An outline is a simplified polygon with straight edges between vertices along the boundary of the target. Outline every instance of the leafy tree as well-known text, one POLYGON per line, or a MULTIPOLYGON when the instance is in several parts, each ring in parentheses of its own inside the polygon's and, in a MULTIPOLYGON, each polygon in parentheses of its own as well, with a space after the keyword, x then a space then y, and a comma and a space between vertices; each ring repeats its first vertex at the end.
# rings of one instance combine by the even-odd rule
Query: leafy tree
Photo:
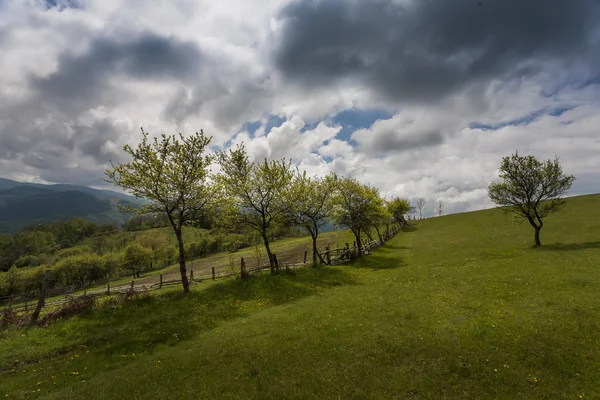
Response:
POLYGON ((104 279, 109 277, 113 277, 118 276, 119 272, 122 262, 121 258, 115 253, 107 253, 102 256, 102 271, 104 275, 104 279))
POLYGON ((294 173, 290 163, 284 160, 266 161, 257 164, 250 162, 243 145, 234 150, 220 153, 219 159, 222 171, 221 179, 227 193, 233 201, 229 210, 223 210, 221 216, 229 217, 228 224, 233 225, 239 224, 244 225, 259 233, 263 241, 271 267, 271 273, 276 270, 269 243, 269 232, 277 223, 282 221, 289 206, 285 199, 285 192, 293 179, 294 173))
POLYGON ((406 223, 405 215, 411 212, 412 208, 410 204, 409 200, 397 197, 393 198, 385 204, 388 211, 391 215, 395 222, 402 228, 406 223))
POLYGON ((337 224, 347 226, 354 234, 358 247, 358 256, 362 255, 361 242, 361 231, 366 231, 379 221, 381 214, 381 209, 383 202, 376 188, 366 185, 360 184, 355 178, 345 177, 338 180, 335 194, 332 198, 333 209, 332 212, 334 220, 337 224))
MULTIPOLYGON (((143 232, 136 237, 136 242, 142 246, 151 249, 153 253, 153 262, 167 264, 171 262, 173 258, 173 249, 166 236, 159 230, 149 230, 143 232)), ((189 251, 186 251, 186 256, 189 256, 189 251)))
POLYGON ((388 227, 392 216, 388 209, 384 200, 380 198, 377 202, 375 213, 374 211, 374 221, 372 225, 376 232, 380 243, 384 242, 382 235, 381 236, 380 226, 384 226, 388 227))
POLYGON ((55 264, 53 268, 54 271, 61 276, 63 284, 69 286, 74 285, 84 287, 87 283, 100 279, 104 276, 103 265, 103 259, 99 255, 92 253, 82 253, 64 258, 55 264))
POLYGON ((535 242, 537 246, 541 246, 540 237, 540 231, 543 226, 543 219, 550 214, 561 209, 565 203, 563 196, 571 187, 575 177, 571 175, 565 175, 557 157, 553 160, 548 160, 544 162, 538 160, 533 156, 520 156, 516 153, 509 157, 503 157, 500 167, 500 182, 493 182, 488 189, 490 199, 505 211, 514 214, 519 222, 528 221, 535 230, 535 242))
POLYGON ((138 198, 146 198, 149 203, 133 211, 139 214, 161 215, 166 216, 177 238, 181 279, 184 292, 189 292, 189 282, 187 278, 185 251, 182 231, 183 227, 205 218, 221 200, 221 189, 210 177, 208 169, 215 157, 204 153, 212 138, 204 136, 203 131, 190 136, 162 135, 160 141, 157 137, 150 141, 146 132, 142 130, 143 140, 135 149, 127 144, 123 149, 131 158, 130 162, 115 165, 111 162, 112 168, 105 171, 107 177, 106 181, 129 191, 138 198))
POLYGON ((290 206, 287 211, 287 218, 295 225, 300 226, 307 230, 311 236, 312 240, 312 256, 313 264, 317 264, 317 257, 320 257, 317 247, 317 240, 319 233, 319 229, 329 221, 331 212, 332 204, 330 199, 335 187, 336 179, 336 175, 330 175, 324 178, 308 177, 305 172, 303 174, 297 173, 286 194, 290 206))
POLYGON ((152 250, 144 247, 136 243, 133 243, 126 247, 125 252, 123 259, 123 267, 131 271, 134 278, 139 277, 141 272, 149 267, 152 261, 153 255, 152 250))

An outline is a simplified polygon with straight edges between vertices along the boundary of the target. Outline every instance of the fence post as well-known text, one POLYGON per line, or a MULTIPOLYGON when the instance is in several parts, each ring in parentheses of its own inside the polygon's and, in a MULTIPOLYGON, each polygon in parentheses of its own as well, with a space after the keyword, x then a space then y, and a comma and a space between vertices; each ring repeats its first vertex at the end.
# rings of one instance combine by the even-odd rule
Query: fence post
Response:
POLYGON ((190 271, 190 281, 193 281, 194 277, 193 279, 193 272, 194 274, 193 267, 193 261, 192 264, 190 271))
POLYGON ((245 269, 245 261, 243 257, 241 259, 241 263, 240 267, 241 271, 241 275, 240 275, 242 280, 247 280, 249 276, 245 269))
POLYGON ((87 289, 88 288, 84 287, 84 292, 83 296, 86 296, 87 294, 87 289))
POLYGON ((280 272, 279 271, 279 267, 277 258, 275 253, 273 253, 273 259, 275 266, 276 273, 280 272))
POLYGON ((40 296, 36 307, 31 317, 31 322, 36 322, 42 309, 45 305, 45 301, 47 288, 47 278, 48 271, 47 268, 44 272, 42 283, 40 290, 40 296))
POLYGON ((107 295, 110 295, 110 283, 107 283, 107 295))
POLYGON ((307 256, 307 250, 305 250, 303 263, 306 264, 307 256))
POLYGON ((215 280, 215 269, 216 268, 212 267, 212 280, 215 280))
POLYGON ((132 280, 131 285, 131 290, 133 293, 134 287, 134 280, 132 280))
POLYGON ((330 248, 328 247, 326 247, 326 256, 327 264, 330 265, 331 265, 331 261, 330 248))
POLYGON ((159 279, 159 289, 162 288, 163 282, 163 276, 164 275, 160 274, 159 279))

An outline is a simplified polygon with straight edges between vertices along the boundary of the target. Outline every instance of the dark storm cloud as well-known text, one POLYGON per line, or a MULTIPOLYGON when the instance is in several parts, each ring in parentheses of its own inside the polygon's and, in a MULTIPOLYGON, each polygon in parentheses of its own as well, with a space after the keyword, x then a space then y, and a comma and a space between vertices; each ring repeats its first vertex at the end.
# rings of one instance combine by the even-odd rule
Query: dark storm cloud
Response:
POLYGON ((93 173, 92 163, 105 164, 109 159, 118 160, 121 153, 115 153, 114 144, 120 137, 129 133, 126 128, 108 119, 96 119, 82 124, 79 119, 93 108, 115 106, 132 95, 116 84, 123 78, 152 82, 160 81, 191 82, 195 79, 203 59, 200 49, 195 44, 146 32, 130 38, 104 37, 92 39, 86 52, 76 54, 66 51, 59 57, 56 71, 45 77, 29 76, 31 95, 27 99, 12 102, 8 99, 0 99, 0 158, 17 162, 23 166, 38 169, 41 178, 53 181, 71 181, 86 184, 97 184, 97 173, 93 173), (69 166, 78 158, 89 165, 69 166))
POLYGON ((473 84, 487 82, 493 78, 510 79, 535 75, 551 62, 593 68, 594 50, 598 48, 592 37, 599 20, 599 2, 592 0, 416 0, 411 2, 387 0, 370 1, 348 0, 298 0, 283 8, 273 58, 276 67, 287 78, 309 86, 327 85, 344 78, 362 82, 389 99, 405 101, 433 101, 473 84))
POLYGON ((105 97, 111 95, 105 91, 112 75, 123 75, 131 78, 145 80, 164 80, 189 81, 195 77, 202 61, 201 52, 195 44, 184 42, 177 39, 158 36, 154 34, 145 34, 132 39, 122 38, 97 38, 91 42, 88 51, 82 54, 65 53, 59 59, 57 71, 47 77, 39 78, 32 78, 32 87, 43 100, 54 102, 63 107, 71 107, 76 111, 92 106, 94 102, 111 101, 105 97))
POLYGON ((401 130, 390 130, 388 131, 378 132, 378 134, 367 138, 367 140, 359 145, 359 150, 369 154, 386 154, 400 151, 404 151, 437 145, 444 142, 444 136, 440 131, 436 130, 423 131, 413 135, 407 136, 401 134, 401 130))

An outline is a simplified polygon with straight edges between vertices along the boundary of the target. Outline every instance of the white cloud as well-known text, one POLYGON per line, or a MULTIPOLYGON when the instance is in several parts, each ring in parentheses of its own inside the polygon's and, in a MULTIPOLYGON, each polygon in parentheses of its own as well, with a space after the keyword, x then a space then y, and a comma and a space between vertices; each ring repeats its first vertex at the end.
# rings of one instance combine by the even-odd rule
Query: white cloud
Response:
MULTIPOLYGON (((85 0, 80 9, 47 10, 26 0, 0 1, 0 165, 4 176, 21 180, 58 181, 96 185, 109 158, 120 158, 122 145, 139 141, 141 125, 152 134, 181 132, 185 134, 203 129, 216 146, 244 143, 254 159, 289 157, 308 173, 323 175, 331 171, 377 186, 384 195, 445 200, 450 212, 490 206, 485 189, 495 177, 501 157, 517 151, 545 158, 560 156, 566 172, 585 177, 575 183, 574 192, 598 192, 600 104, 597 85, 580 86, 578 79, 588 76, 591 63, 582 62, 587 50, 571 65, 552 58, 553 50, 544 47, 548 58, 539 72, 533 58, 519 59, 518 73, 479 74, 475 85, 441 81, 444 72, 458 73, 462 80, 471 79, 455 69, 457 61, 470 59, 459 46, 440 75, 431 74, 424 83, 418 73, 410 79, 396 75, 413 71, 391 68, 406 65, 396 47, 373 51, 380 42, 350 40, 352 32, 315 38, 318 47, 286 55, 302 63, 306 52, 319 64, 318 74, 307 86, 302 80, 290 79, 273 55, 287 29, 280 15, 293 0, 157 1, 146 7, 131 1, 85 0), (350 138, 339 136, 346 123, 320 122, 340 111, 360 108, 399 110, 393 117, 355 131, 350 138), (509 125, 494 131, 468 128, 474 122, 491 125, 518 119, 538 110, 577 106, 559 116, 541 115, 529 124, 509 125), (261 121, 262 126, 251 135, 238 131, 248 121, 261 121), (269 114, 287 118, 284 123, 265 132, 269 114), (159 51, 178 57, 179 62, 151 58, 159 51), (342 54, 342 60, 332 60, 333 54, 342 54), (390 79, 389 86, 376 72, 390 79), (394 87, 403 89, 397 92, 387 92, 394 87)), ((332 28, 321 24, 296 31, 299 35, 332 28)), ((384 28, 359 37, 388 38, 384 28)), ((304 42, 292 40, 290 50, 300 50, 304 42)), ((345 16, 331 12, 331 25, 345 16)), ((391 23, 374 18, 374 25, 391 23)), ((566 32, 575 24, 560 25, 566 32)), ((286 68, 293 70, 298 64, 290 63, 286 68)))

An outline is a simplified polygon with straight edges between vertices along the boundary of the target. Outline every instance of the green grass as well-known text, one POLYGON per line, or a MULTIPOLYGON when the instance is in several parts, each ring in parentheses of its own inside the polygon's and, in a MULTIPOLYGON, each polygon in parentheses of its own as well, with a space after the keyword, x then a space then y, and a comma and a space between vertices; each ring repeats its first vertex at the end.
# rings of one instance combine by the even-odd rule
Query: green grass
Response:
POLYGON ((197 284, 189 295, 181 295, 176 289, 114 309, 105 308, 43 328, 13 329, 0 333, 0 397, 12 398, 101 399, 109 398, 154 399, 180 398, 203 399, 557 399, 600 399, 600 239, 597 228, 600 217, 600 195, 570 198, 566 210, 548 219, 542 232, 543 248, 532 248, 533 232, 528 225, 515 225, 497 209, 418 221, 374 253, 349 266, 298 269, 294 275, 258 276, 247 282, 235 280, 197 284))

